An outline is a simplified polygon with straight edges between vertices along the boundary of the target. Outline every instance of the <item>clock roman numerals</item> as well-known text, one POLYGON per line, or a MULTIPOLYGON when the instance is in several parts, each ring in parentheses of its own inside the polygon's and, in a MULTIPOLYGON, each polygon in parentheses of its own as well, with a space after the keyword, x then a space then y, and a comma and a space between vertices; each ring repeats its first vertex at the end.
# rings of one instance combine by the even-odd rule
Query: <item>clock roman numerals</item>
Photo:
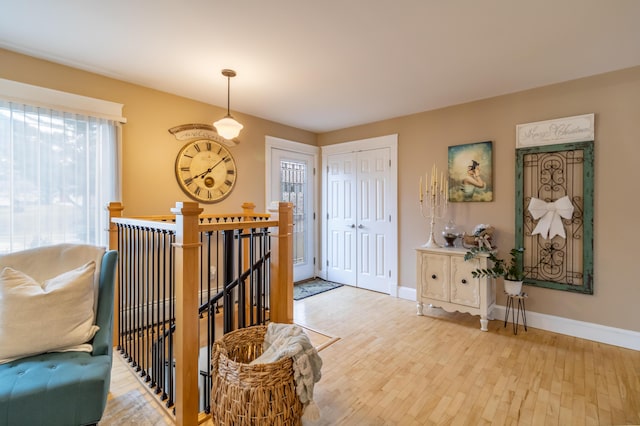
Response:
POLYGON ((235 185, 237 173, 236 164, 229 150, 215 141, 202 139, 189 142, 182 148, 177 157, 175 167, 177 181, 183 191, 196 201, 210 203, 221 201, 232 191, 235 185))

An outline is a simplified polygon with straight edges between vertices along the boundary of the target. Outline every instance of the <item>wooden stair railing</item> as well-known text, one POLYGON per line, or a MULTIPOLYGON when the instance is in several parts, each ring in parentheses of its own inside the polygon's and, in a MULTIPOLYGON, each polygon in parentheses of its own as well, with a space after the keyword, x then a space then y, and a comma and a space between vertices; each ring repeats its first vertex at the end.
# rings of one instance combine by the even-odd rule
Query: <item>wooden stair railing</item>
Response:
MULTIPOLYGON (((172 209, 173 216, 157 216, 139 219, 139 223, 152 227, 160 221, 167 222, 161 228, 171 227, 175 232, 174 250, 175 298, 175 366, 176 370, 175 417, 177 425, 195 425, 199 423, 198 379, 200 373, 198 367, 198 353, 192 349, 199 347, 199 317, 201 306, 198 296, 200 275, 200 246, 199 233, 211 226, 233 229, 249 229, 240 226, 239 222, 250 220, 262 221, 261 226, 272 227, 271 235, 272 239, 270 261, 270 281, 271 285, 269 299, 271 322, 293 323, 293 242, 292 238, 293 224, 293 203, 279 203, 278 221, 267 221, 268 215, 254 213, 252 203, 243 204, 243 213, 231 215, 201 215, 202 210, 196 202, 177 202, 176 207, 172 209), (231 218, 227 224, 227 217, 231 218)), ((121 221, 123 209, 122 203, 110 203, 108 207, 110 214, 110 248, 118 250, 118 230, 115 221, 121 221)), ((120 316, 119 295, 115 297, 115 320, 119 321, 120 316)), ((238 300, 247 305, 246 298, 242 294, 238 300)), ((248 256, 244 257, 244 268, 248 267, 248 256)), ((117 331, 114 335, 114 345, 118 344, 117 331)), ((117 321, 115 331, 120 329, 117 321)), ((241 282, 240 277, 236 284, 241 282)))

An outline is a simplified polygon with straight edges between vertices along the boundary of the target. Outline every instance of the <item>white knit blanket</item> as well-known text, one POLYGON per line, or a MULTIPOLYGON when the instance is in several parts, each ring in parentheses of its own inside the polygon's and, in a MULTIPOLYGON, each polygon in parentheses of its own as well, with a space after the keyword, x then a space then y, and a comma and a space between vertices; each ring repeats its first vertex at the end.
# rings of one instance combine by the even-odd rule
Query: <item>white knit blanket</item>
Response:
POLYGON ((271 363, 290 356, 293 362, 294 377, 296 385, 296 391, 304 407, 303 417, 307 420, 317 420, 319 416, 319 411, 313 400, 314 384, 320 380, 321 374, 322 361, 317 351, 301 327, 291 324, 269 323, 263 345, 263 354, 250 363, 253 364, 262 364, 271 363))

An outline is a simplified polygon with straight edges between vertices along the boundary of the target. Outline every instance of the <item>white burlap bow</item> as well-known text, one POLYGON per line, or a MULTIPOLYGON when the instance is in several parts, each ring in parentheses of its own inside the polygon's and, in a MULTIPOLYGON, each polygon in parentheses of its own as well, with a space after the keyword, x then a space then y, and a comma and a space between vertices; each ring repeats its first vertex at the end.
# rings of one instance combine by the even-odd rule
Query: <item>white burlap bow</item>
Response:
POLYGON ((528 208, 534 219, 540 219, 531 235, 540 234, 543 239, 550 239, 557 235, 566 238, 564 227, 561 218, 570 219, 572 216, 574 208, 568 196, 565 196, 553 202, 546 202, 536 198, 532 198, 529 204, 528 208))

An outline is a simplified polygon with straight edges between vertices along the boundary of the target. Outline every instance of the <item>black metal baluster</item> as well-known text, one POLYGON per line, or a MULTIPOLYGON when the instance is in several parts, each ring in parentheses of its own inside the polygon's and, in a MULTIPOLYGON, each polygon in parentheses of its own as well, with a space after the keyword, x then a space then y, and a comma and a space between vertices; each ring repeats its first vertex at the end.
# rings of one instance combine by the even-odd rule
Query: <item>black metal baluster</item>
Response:
MULTIPOLYGON (((220 231, 216 231, 215 246, 216 269, 216 295, 220 290, 220 280, 221 274, 220 267, 221 263, 224 269, 224 262, 221 262, 220 243, 220 231)), ((215 314, 219 313, 219 301, 216 301, 216 305, 215 314)))
MULTIPOLYGON (((174 252, 171 244, 170 243, 169 256, 169 281, 170 279, 169 288, 169 315, 170 317, 168 339, 168 361, 167 365, 168 369, 168 382, 167 389, 169 398, 166 403, 166 407, 171 407, 174 402, 174 372, 173 363, 174 365, 173 356, 173 337, 174 333, 170 330, 173 330, 175 325, 174 296, 175 284, 174 255, 173 257, 174 252)), ((171 233, 171 242, 174 243, 174 235, 171 233)))
POLYGON ((133 363, 131 341, 131 335, 133 328, 133 313, 132 309, 133 305, 133 299, 132 282, 134 281, 135 261, 135 253, 134 249, 135 239, 135 230, 132 225, 128 227, 129 233, 129 243, 127 244, 129 247, 129 271, 126 289, 127 295, 127 303, 125 315, 127 316, 127 331, 126 329, 127 337, 127 360, 129 364, 133 363))
POLYGON ((146 336, 148 322, 147 321, 147 314, 149 307, 148 293, 149 279, 149 258, 149 243, 150 228, 143 228, 143 240, 142 275, 143 279, 140 283, 140 292, 141 296, 140 311, 140 331, 139 335, 140 343, 140 373, 141 378, 146 379, 147 357, 147 334, 146 336))
POLYGON ((199 274, 199 292, 198 296, 199 304, 202 304, 203 299, 204 295, 204 283, 205 275, 208 276, 208 272, 205 272, 204 267, 205 269, 206 262, 204 262, 205 250, 203 249, 205 236, 203 233, 199 233, 199 240, 201 249, 200 252, 200 260, 199 265, 200 263, 199 274))
POLYGON ((151 302, 153 309, 151 312, 151 321, 149 326, 150 334, 149 338, 150 342, 150 366, 148 367, 149 375, 149 387, 151 388, 155 387, 156 383, 155 369, 156 363, 155 357, 157 336, 156 329, 156 315, 158 307, 157 300, 158 281, 159 282, 157 271, 157 257, 158 249, 157 245, 158 231, 154 230, 152 234, 151 245, 151 273, 152 277, 151 296, 151 302))
POLYGON ((243 269, 243 239, 242 230, 238 230, 236 235, 237 243, 237 275, 238 287, 237 291, 238 307, 238 312, 237 317, 238 328, 246 328, 246 297, 245 286, 246 280, 241 278, 241 276, 243 269))
POLYGON ((153 332, 154 336, 153 341, 152 364, 152 383, 154 388, 154 393, 158 394, 160 385, 159 381, 158 360, 160 352, 161 338, 161 309, 162 305, 161 291, 162 279, 161 268, 162 232, 158 231, 156 234, 155 271, 156 278, 155 280, 156 284, 155 295, 156 305, 154 311, 153 332))
POLYGON ((224 269, 223 292, 223 333, 225 334, 233 330, 233 316, 234 304, 231 284, 233 280, 233 231, 229 230, 225 230, 223 233, 223 242, 224 246, 223 255, 224 269))
POLYGON ((140 359, 141 352, 140 347, 141 340, 140 336, 141 328, 141 314, 143 301, 141 296, 141 290, 143 283, 144 260, 143 257, 143 245, 144 232, 143 228, 139 227, 138 230, 137 266, 137 278, 134 284, 136 296, 135 311, 136 324, 135 327, 135 355, 136 367, 135 371, 139 373, 141 368, 140 359))
MULTIPOLYGON (((207 366, 210 365, 212 346, 215 336, 215 310, 211 301, 211 281, 212 277, 211 275, 212 267, 211 263, 212 251, 211 245, 212 235, 212 230, 207 233, 206 245, 207 267, 207 288, 206 299, 208 304, 206 309, 207 315, 207 366)), ((204 376, 204 382, 203 387, 205 396, 204 399, 204 410, 207 414, 210 413, 210 401, 209 392, 211 388, 211 379, 210 368, 207 368, 206 374, 204 376)))
POLYGON ((250 319, 249 323, 251 326, 256 325, 256 316, 260 314, 254 313, 254 311, 257 307, 255 296, 256 291, 255 286, 255 266, 256 262, 255 257, 255 228, 251 228, 249 235, 249 263, 251 271, 249 275, 249 285, 250 312, 250 319))
POLYGON ((124 353, 123 340, 123 323, 124 319, 123 314, 124 310, 123 309, 123 283, 125 275, 125 268, 126 262, 123 231, 121 224, 117 224, 118 238, 118 251, 121 258, 119 262, 119 276, 117 282, 119 286, 118 295, 119 300, 118 303, 119 308, 117 314, 119 319, 118 324, 118 344, 117 348, 122 355, 124 353))
POLYGON ((263 320, 265 323, 270 320, 270 302, 269 304, 271 268, 270 264, 271 250, 271 240, 268 236, 268 228, 265 228, 264 230, 267 237, 264 238, 264 243, 265 249, 262 254, 262 258, 264 259, 263 265, 264 271, 262 278, 263 294, 265 318, 263 320), (269 312, 269 318, 265 317, 267 312, 269 312))
POLYGON ((156 389, 156 393, 162 392, 161 399, 164 400, 168 398, 166 391, 166 370, 165 366, 167 333, 167 262, 168 245, 167 242, 168 236, 166 230, 162 230, 162 255, 163 259, 161 287, 162 294, 161 298, 162 310, 161 325, 158 338, 158 355, 157 359, 158 379, 158 388, 156 389))
POLYGON ((254 271, 255 275, 256 309, 256 324, 264 324, 264 308, 263 301, 262 278, 262 274, 264 266, 264 259, 262 255, 263 247, 263 239, 260 233, 257 243, 253 243, 256 248, 256 252, 257 256, 261 261, 260 265, 254 271))

